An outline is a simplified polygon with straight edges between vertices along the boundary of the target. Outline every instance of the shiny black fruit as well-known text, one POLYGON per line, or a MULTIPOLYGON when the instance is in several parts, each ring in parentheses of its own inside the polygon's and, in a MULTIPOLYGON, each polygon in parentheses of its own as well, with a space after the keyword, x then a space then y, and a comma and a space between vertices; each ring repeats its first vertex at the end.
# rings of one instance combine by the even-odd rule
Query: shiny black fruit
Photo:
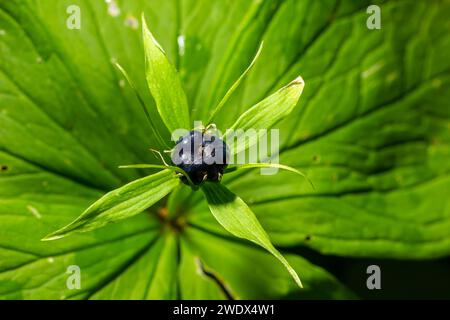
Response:
MULTIPOLYGON (((205 181, 212 181, 216 182, 220 180, 229 161, 229 150, 225 142, 216 136, 203 133, 199 131, 194 130, 178 140, 172 152, 172 162, 178 167, 184 170, 188 175, 194 184, 198 185, 205 181)), ((183 175, 182 181, 187 184, 187 179, 183 175)))

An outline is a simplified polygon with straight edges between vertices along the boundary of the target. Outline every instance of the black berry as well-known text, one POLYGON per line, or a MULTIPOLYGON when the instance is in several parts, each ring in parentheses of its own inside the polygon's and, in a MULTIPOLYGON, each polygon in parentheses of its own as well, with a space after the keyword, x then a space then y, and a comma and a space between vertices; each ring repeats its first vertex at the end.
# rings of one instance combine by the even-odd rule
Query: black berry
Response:
MULTIPOLYGON (((193 130, 183 137, 178 140, 172 152, 172 162, 178 167, 184 170, 195 185, 198 185, 205 181, 212 181, 216 182, 220 180, 229 161, 229 151, 225 142, 218 137, 193 130)), ((187 184, 187 180, 183 175, 182 181, 187 184)))

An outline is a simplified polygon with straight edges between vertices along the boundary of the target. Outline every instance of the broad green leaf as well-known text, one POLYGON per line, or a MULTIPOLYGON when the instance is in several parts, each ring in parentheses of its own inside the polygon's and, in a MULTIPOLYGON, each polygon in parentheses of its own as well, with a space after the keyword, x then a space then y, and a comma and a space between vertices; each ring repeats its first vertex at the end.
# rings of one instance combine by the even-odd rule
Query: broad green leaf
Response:
POLYGON ((178 238, 172 233, 170 234, 166 234, 164 238, 164 246, 157 262, 157 267, 155 275, 151 279, 151 284, 146 296, 147 299, 178 299, 178 286, 176 274, 178 267, 178 238))
POLYGON ((172 234, 166 233, 160 233, 157 238, 147 246, 146 250, 125 269, 119 275, 97 291, 89 298, 102 300, 109 299, 178 299, 179 295, 177 285, 177 276, 176 278, 178 253, 177 252, 178 245, 176 237, 172 234))
POLYGON ((225 188, 219 183, 206 183, 202 188, 206 196, 211 212, 219 223, 230 233, 237 237, 249 240, 264 248, 272 254, 284 265, 299 287, 303 286, 296 272, 287 261, 271 243, 269 237, 260 224, 254 214, 246 204, 238 197, 225 188))
POLYGON ((157 237, 151 239, 143 249, 139 251, 137 255, 130 262, 127 266, 117 272, 116 276, 103 283, 90 293, 89 299, 97 300, 118 299, 120 300, 125 299, 145 299, 148 291, 152 284, 151 279, 157 274, 158 260, 162 252, 164 241, 159 233, 157 233, 157 237))
MULTIPOLYGON (((212 299, 219 300, 226 299, 227 295, 216 281, 220 281, 220 277, 217 275, 213 278, 204 271, 205 267, 200 258, 199 254, 195 255, 192 248, 184 241, 182 241, 181 246, 182 254, 178 273, 179 271, 180 295, 181 299, 192 300, 197 300, 212 299)), ((226 284, 222 285, 226 288, 226 284)))
MULTIPOLYGON (((218 275, 226 289, 236 299, 265 299, 269 298, 282 299, 350 299, 355 297, 350 291, 339 283, 337 279, 321 268, 296 255, 290 254, 284 254, 290 265, 302 276, 303 288, 298 287, 284 267, 278 263, 273 263, 274 259, 270 253, 255 246, 248 246, 247 242, 241 241, 237 242, 233 236, 218 236, 194 227, 187 232, 182 238, 192 251, 197 253, 201 257, 204 264, 218 275)), ((195 292, 205 299, 210 299, 205 290, 195 292)))
POLYGON ((298 102, 304 87, 304 80, 300 77, 298 77, 287 85, 254 106, 241 115, 231 127, 224 133, 224 138, 233 154, 237 154, 247 149, 258 142, 258 138, 262 137, 265 133, 260 130, 269 130, 278 122, 290 114, 298 102), (244 143, 239 143, 241 139, 244 143))
POLYGON ((61 238, 76 232, 84 232, 93 230, 102 227, 107 224, 123 219, 128 218, 140 213, 161 199, 178 185, 179 180, 171 170, 164 170, 163 171, 134 181, 124 186, 110 192, 103 196, 84 211, 79 217, 69 224, 45 237, 43 240, 53 240, 61 238))
POLYGON ((190 124, 187 100, 175 67, 170 63, 164 50, 154 37, 148 28, 145 21, 144 15, 142 15, 142 28, 146 66, 146 76, 148 85, 155 101, 160 115, 170 132, 180 129, 189 129, 192 125, 190 124))

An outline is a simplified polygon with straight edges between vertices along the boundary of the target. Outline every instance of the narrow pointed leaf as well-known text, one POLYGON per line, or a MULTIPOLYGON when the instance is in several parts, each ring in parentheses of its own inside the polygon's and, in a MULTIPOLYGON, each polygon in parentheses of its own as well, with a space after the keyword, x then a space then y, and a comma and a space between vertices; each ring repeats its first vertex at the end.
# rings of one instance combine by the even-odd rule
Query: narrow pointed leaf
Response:
POLYGON ((207 123, 209 124, 213 121, 215 116, 216 116, 226 103, 234 92, 245 78, 257 60, 262 50, 263 46, 263 42, 262 41, 258 49, 258 50, 250 64, 247 68, 242 74, 235 82, 230 88, 225 95, 211 114, 211 115, 207 123))
POLYGON ((55 240, 66 236, 75 232, 83 232, 93 230, 101 227, 109 223, 130 217, 142 212, 165 196, 179 184, 179 180, 173 172, 169 170, 165 170, 160 172, 134 181, 108 193, 94 203, 76 219, 68 225, 47 236, 43 240, 55 240))
POLYGON ((298 285, 302 287, 301 281, 295 271, 281 254, 272 244, 267 234, 252 211, 245 203, 245 202, 230 191, 220 183, 211 183, 207 182, 202 188, 206 196, 209 207, 211 212, 219 223, 230 233, 237 237, 249 240, 264 248, 276 257, 286 268, 298 285))
POLYGON ((135 95, 139 102, 149 123, 153 136, 157 139, 159 144, 163 147, 168 147, 168 145, 162 137, 155 125, 148 111, 143 99, 139 93, 136 87, 127 73, 120 64, 116 63, 115 65, 125 78, 135 94, 135 95))
POLYGON ((190 125, 189 115, 187 99, 184 91, 182 87, 180 78, 174 66, 169 61, 166 54, 147 27, 144 16, 142 16, 142 27, 144 48, 146 63, 146 78, 150 90, 156 103, 159 114, 170 132, 180 128, 189 129, 190 125))
POLYGON ((292 167, 281 164, 273 163, 249 163, 247 164, 237 165, 230 167, 229 167, 224 171, 227 172, 231 172, 244 169, 266 168, 277 168, 292 172, 297 174, 301 176, 306 179, 313 189, 315 189, 315 188, 311 180, 302 172, 292 167))
POLYGON ((230 148, 232 154, 236 154, 244 150, 257 143, 258 139, 265 134, 261 129, 269 130, 278 122, 288 116, 297 104, 304 88, 304 80, 299 76, 287 85, 255 105, 241 115, 235 123, 224 133, 224 138, 230 148), (244 143, 235 143, 245 137, 244 143), (253 132, 248 129, 254 129, 253 132))
POLYGON ((151 169, 155 168, 162 169, 167 169, 184 175, 192 187, 196 188, 189 176, 184 170, 175 166, 164 165, 146 164, 133 164, 131 165, 125 165, 119 166, 119 168, 124 169, 151 169))
POLYGON ((169 169, 169 167, 165 165, 147 164, 133 164, 131 165, 123 165, 119 166, 119 168, 124 169, 169 169))

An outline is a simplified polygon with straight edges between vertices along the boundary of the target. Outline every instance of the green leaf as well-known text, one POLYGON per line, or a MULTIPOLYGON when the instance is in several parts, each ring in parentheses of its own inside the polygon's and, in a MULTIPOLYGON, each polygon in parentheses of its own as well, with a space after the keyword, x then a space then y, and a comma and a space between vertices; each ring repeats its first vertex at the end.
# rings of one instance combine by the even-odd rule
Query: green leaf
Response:
POLYGON ((123 68, 120 64, 116 63, 116 66, 123 75, 134 92, 136 96, 148 121, 153 134, 157 139, 161 147, 169 147, 167 143, 158 131, 148 111, 144 101, 140 94, 139 93, 136 87, 130 78, 128 74, 123 68))
POLYGON ((226 168, 225 173, 232 172, 239 170, 247 169, 264 168, 277 168, 289 171, 297 174, 306 179, 314 190, 314 186, 311 180, 302 172, 294 168, 285 165, 274 163, 248 163, 246 164, 237 165, 233 166, 230 166, 226 168))
POLYGON ((147 292, 146 299, 178 299, 178 286, 176 274, 178 266, 178 238, 173 234, 164 234, 164 244, 156 265, 155 275, 151 279, 152 284, 147 292))
MULTIPOLYGON (((247 241, 239 241, 228 234, 224 236, 216 236, 219 234, 207 232, 194 226, 185 233, 182 237, 183 248, 188 247, 190 251, 199 256, 207 269, 215 274, 215 279, 208 277, 215 282, 221 282, 221 287, 225 289, 234 299, 319 299, 350 299, 356 297, 349 290, 340 284, 338 280, 324 269, 312 264, 298 255, 290 254, 284 254, 290 265, 302 275, 303 288, 299 288, 282 264, 274 262, 273 255, 255 246, 249 246, 247 241)), ((197 280, 195 287, 186 288, 182 286, 182 292, 186 293, 185 299, 197 297, 201 299, 210 299, 217 296, 217 290, 214 295, 210 294, 211 288, 203 288, 197 280)), ((222 295, 225 290, 221 289, 222 295)))
POLYGON ((189 183, 191 187, 195 190, 198 188, 192 181, 188 174, 182 169, 175 166, 164 165, 144 164, 135 164, 131 165, 125 165, 119 166, 119 168, 126 169, 138 168, 141 169, 149 169, 153 168, 166 169, 176 172, 183 175, 189 183))
POLYGON ((296 272, 287 261, 271 243, 269 237, 260 224, 254 214, 246 204, 238 197, 225 188, 219 183, 206 183, 202 188, 206 196, 211 212, 219 223, 230 233, 237 237, 249 240, 264 248, 272 254, 284 265, 300 288, 302 284, 296 272))
POLYGON ((169 170, 164 170, 160 172, 134 181, 120 188, 106 194, 88 208, 75 220, 66 226, 46 236, 43 240, 53 240, 61 238, 76 232, 84 232, 93 230, 102 227, 107 224, 136 215, 140 213, 161 199, 178 185, 179 179, 169 170))
POLYGON ((245 78, 257 60, 260 54, 263 47, 263 43, 262 41, 258 49, 258 50, 250 64, 242 74, 230 88, 222 99, 219 103, 213 110, 207 123, 208 124, 213 122, 215 116, 220 112, 223 107, 227 102, 233 93, 239 86, 241 83, 245 78))
MULTIPOLYGON (((178 274, 179 272, 180 289, 181 299, 190 300, 196 300, 209 299, 222 300, 227 298, 226 294, 218 283, 220 280, 219 276, 211 277, 211 272, 209 275, 204 271, 205 267, 200 258, 199 253, 195 254, 193 250, 186 241, 182 241, 181 246, 182 253, 178 274)), ((221 283, 225 288, 227 288, 225 284, 221 283)))
POLYGON ((304 80, 300 77, 298 77, 287 85, 254 106, 241 115, 233 125, 224 133, 224 138, 233 154, 236 154, 247 149, 258 142, 258 138, 264 136, 264 132, 258 130, 262 129, 269 130, 277 123, 284 118, 289 115, 297 104, 304 87, 304 80), (244 138, 245 143, 238 143, 241 138, 244 138), (249 128, 256 131, 249 132, 249 128))
POLYGON ((176 69, 169 61, 164 50, 154 37, 147 27, 144 16, 142 14, 142 28, 144 47, 146 62, 146 76, 148 85, 155 101, 160 115, 170 132, 172 132, 177 129, 188 129, 191 127, 189 117, 187 100, 178 75, 176 69))

